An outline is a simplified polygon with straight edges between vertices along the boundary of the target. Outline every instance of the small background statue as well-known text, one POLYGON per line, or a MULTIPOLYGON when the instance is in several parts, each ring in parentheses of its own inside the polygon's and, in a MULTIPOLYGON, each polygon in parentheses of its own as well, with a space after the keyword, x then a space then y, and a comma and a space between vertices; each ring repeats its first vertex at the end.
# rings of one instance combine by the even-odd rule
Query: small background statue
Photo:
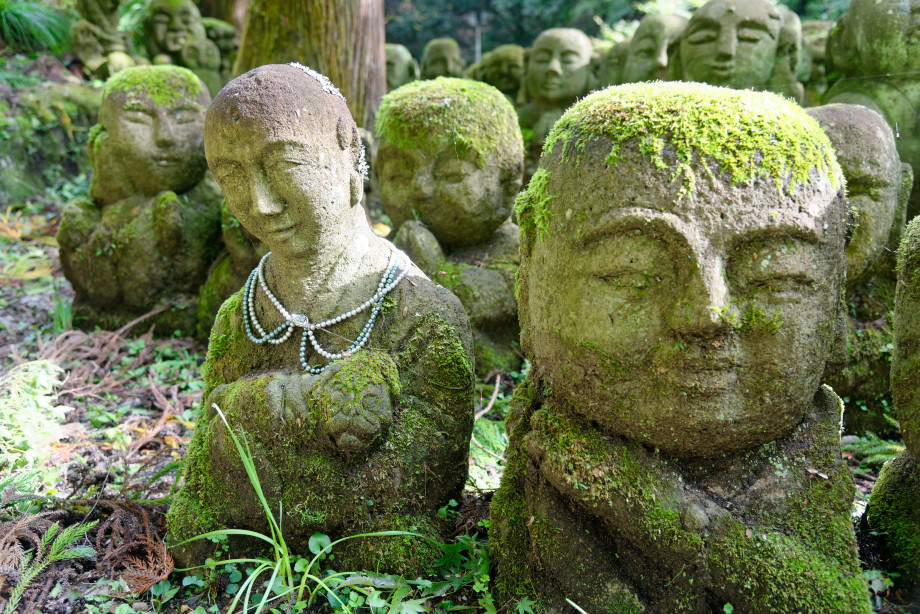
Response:
POLYGON ((453 38, 438 38, 430 41, 424 47, 420 63, 421 79, 431 79, 441 76, 458 78, 463 77, 466 64, 458 44, 453 38))
POLYGON ((803 86, 796 80, 801 42, 800 20, 793 12, 768 0, 711 0, 693 13, 687 27, 674 46, 670 62, 672 79, 677 80, 701 82, 741 89, 767 90, 782 94, 799 101, 803 95, 803 86))
POLYGON ((74 288, 74 321, 78 326, 113 330, 160 305, 173 305, 153 319, 160 335, 170 335, 177 330, 193 335, 196 325, 195 296, 214 258, 220 229, 220 191, 208 175, 203 146, 204 115, 211 98, 198 77, 187 69, 170 66, 148 66, 125 69, 107 81, 97 125, 92 128, 88 149, 94 171, 90 187, 91 200, 80 199, 65 206, 57 236, 63 272, 74 288))
POLYGON ((128 33, 117 31, 120 14, 118 0, 77 0, 77 8, 81 19, 73 26, 72 37, 74 51, 82 63, 86 74, 92 77, 105 79, 123 69, 134 65, 139 62, 129 54, 131 47, 128 33))
POLYGON ((519 331, 513 285, 518 264, 519 230, 510 220, 512 203, 520 188, 523 165, 523 147, 514 109, 496 88, 467 80, 442 78, 410 84, 385 96, 376 121, 379 144, 377 163, 383 209, 397 229, 394 241, 426 274, 454 292, 462 301, 473 326, 476 371, 482 378, 497 369, 507 372, 516 369, 521 363, 517 347, 519 331))
POLYGON ((386 44, 386 68, 387 90, 389 92, 405 84, 420 78, 420 71, 418 63, 412 56, 410 52, 405 46, 396 44, 386 44))
POLYGON ((497 47, 483 56, 480 62, 480 66, 477 72, 477 79, 494 87, 503 93, 513 105, 520 96, 524 71, 524 50, 522 46, 509 44, 497 47))
POLYGON ((651 14, 643 18, 628 44, 620 82, 625 83, 659 80, 666 80, 668 76, 668 50, 670 45, 686 28, 688 20, 676 15, 663 15, 651 14))

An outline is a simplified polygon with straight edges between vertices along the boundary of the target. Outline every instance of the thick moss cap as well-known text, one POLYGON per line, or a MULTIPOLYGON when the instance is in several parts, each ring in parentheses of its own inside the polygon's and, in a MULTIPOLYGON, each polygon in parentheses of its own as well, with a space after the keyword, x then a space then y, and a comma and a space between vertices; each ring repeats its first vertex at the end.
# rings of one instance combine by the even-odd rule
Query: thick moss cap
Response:
POLYGON ((106 82, 103 95, 106 98, 117 93, 123 93, 133 96, 143 97, 158 106, 167 106, 183 99, 195 99, 207 91, 200 79, 189 69, 172 65, 157 65, 155 66, 142 66, 127 68, 117 73, 106 82))
POLYGON ((377 116, 376 129, 377 138, 401 149, 440 148, 449 144, 462 156, 473 150, 479 154, 479 166, 483 166, 490 154, 495 154, 501 166, 518 164, 523 158, 523 144, 514 108, 500 91, 487 84, 470 80, 440 77, 436 79, 413 82, 394 90, 383 97, 377 116))
POLYGON ((684 192, 692 195, 696 180, 696 169, 702 167, 710 176, 712 163, 716 163, 720 172, 730 174, 733 186, 761 178, 773 179, 778 188, 792 193, 796 187, 823 176, 829 179, 834 187, 841 187, 843 180, 831 144, 817 122, 792 101, 771 93, 736 90, 696 83, 670 82, 651 82, 611 87, 588 96, 571 107, 554 126, 545 142, 543 155, 562 145, 562 160, 575 159, 588 141, 600 138, 609 139, 613 144, 606 164, 616 166, 623 145, 635 138, 641 152, 650 157, 659 168, 673 168, 675 180, 682 175, 684 192), (665 148, 674 155, 664 155, 665 148))

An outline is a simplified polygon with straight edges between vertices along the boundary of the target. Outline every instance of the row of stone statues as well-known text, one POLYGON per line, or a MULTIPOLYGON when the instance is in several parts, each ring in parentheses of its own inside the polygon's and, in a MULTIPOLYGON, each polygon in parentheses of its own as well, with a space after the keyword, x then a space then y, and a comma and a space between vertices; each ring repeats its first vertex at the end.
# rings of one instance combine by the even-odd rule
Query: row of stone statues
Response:
MULTIPOLYGON (((142 311, 144 300, 172 298, 158 325, 210 329, 203 417, 190 450, 186 481, 169 514, 173 542, 222 526, 260 528, 263 521, 214 404, 251 439, 266 496, 284 505, 284 532, 296 541, 318 531, 338 536, 378 529, 409 528, 438 539, 444 534, 435 511, 463 487, 470 430, 473 369, 512 367, 518 331, 533 373, 516 395, 507 473, 492 510, 498 593, 509 599, 527 594, 621 611, 695 611, 731 603, 747 611, 869 611, 848 515, 853 483, 839 454, 840 401, 824 382, 843 358, 847 318, 840 298, 845 286, 886 275, 885 254, 900 238, 911 171, 899 161, 894 133, 875 111, 852 105, 819 106, 809 117, 794 104, 774 96, 687 84, 649 84, 607 89, 574 105, 550 128, 542 163, 517 201, 518 226, 508 219, 522 180, 524 150, 516 112, 502 92, 475 81, 442 78, 409 84, 385 96, 376 127, 382 205, 396 226, 395 246, 371 234, 360 204, 365 168, 361 141, 340 94, 326 78, 302 66, 265 66, 233 80, 211 105, 206 86, 186 68, 160 66, 125 69, 109 80, 89 151, 96 169, 89 200, 67 206, 58 232, 62 264, 77 293, 76 312, 99 318, 118 304, 142 311), (858 225, 848 245, 843 176, 858 225), (208 310, 226 298, 212 330, 208 310)), ((363 540, 341 554, 351 564, 411 573, 427 566, 436 552, 422 542, 363 540)), ((907 452, 886 474, 866 522, 911 527, 914 506, 900 497, 918 480, 907 452)), ((190 542, 175 553, 187 563, 206 556, 207 542, 190 542)), ((894 368, 905 383, 917 378, 907 361, 894 368)), ((909 264, 901 264, 902 285, 914 282, 909 264)))
MULTIPOLYGON (((144 36, 149 62, 158 65, 175 65, 189 68, 202 80, 213 96, 229 80, 238 47, 237 30, 231 25, 215 18, 202 18, 198 8, 192 0, 154 0, 147 5, 147 12, 144 22, 144 36)), ((77 5, 80 18, 73 30, 73 47, 87 74, 93 77, 105 79, 125 68, 148 63, 148 59, 131 54, 132 46, 128 33, 117 30, 120 17, 120 0, 78 0, 77 5)))

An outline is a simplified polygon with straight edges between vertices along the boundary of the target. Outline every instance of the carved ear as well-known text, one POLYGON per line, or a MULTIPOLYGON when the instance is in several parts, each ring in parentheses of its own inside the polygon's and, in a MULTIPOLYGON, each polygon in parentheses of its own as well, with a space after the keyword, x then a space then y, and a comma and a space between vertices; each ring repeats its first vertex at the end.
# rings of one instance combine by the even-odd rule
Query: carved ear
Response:
POLYGON ((682 80, 683 76, 680 55, 680 44, 684 34, 681 35, 672 39, 668 46, 668 81, 677 81, 682 80))
POLYGON ((349 149, 352 143, 352 130, 354 125, 352 121, 344 116, 340 116, 337 122, 337 138, 339 146, 343 150, 349 149))
POLYGON ((409 64, 409 74, 412 80, 420 80, 420 69, 418 61, 412 58, 409 64))
POLYGON ((523 180, 524 163, 523 158, 511 168, 503 168, 500 177, 502 188, 502 193, 503 205, 508 208, 509 212, 513 212, 513 209, 516 198, 521 189, 523 180))
POLYGON ((350 174, 350 186, 351 206, 353 207, 361 203, 364 192, 364 181, 362 175, 353 169, 350 174))

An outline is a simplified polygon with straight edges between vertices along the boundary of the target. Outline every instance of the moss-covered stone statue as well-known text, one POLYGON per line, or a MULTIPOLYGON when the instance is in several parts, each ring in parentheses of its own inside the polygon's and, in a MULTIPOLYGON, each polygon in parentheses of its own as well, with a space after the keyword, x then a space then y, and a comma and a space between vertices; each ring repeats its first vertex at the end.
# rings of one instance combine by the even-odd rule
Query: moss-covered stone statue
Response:
POLYGON ((920 10, 920 0, 901 2, 890 0, 854 0, 831 33, 827 45, 828 61, 843 77, 830 88, 824 98, 825 102, 861 104, 879 112, 895 132, 901 160, 910 164, 914 171, 914 184, 907 212, 908 221, 920 212, 920 75, 920 41, 917 37, 916 17, 920 10))
POLYGON ((622 83, 640 82, 656 80, 666 80, 668 76, 668 50, 670 45, 685 29, 688 22, 686 18, 676 15, 649 14, 643 18, 628 44, 620 81, 622 83))
POLYGON ((221 54, 220 72, 222 84, 230 80, 233 75, 233 66, 239 50, 239 33, 233 25, 223 20, 209 17, 202 17, 201 21, 207 36, 217 47, 221 54))
POLYGON ((885 464, 872 491, 863 520, 869 532, 878 536, 883 546, 885 570, 898 571, 901 575, 896 584, 915 597, 920 596, 920 464, 917 460, 920 456, 920 219, 915 218, 907 227, 897 255, 897 286, 894 319, 894 353, 891 368, 891 389, 906 448, 897 458, 885 464))
POLYGON ((535 168, 545 139, 550 129, 566 108, 595 87, 596 79, 592 62, 594 51, 591 39, 582 31, 572 28, 554 28, 542 32, 534 42, 529 55, 525 75, 525 92, 528 103, 519 110, 519 124, 528 136, 525 176, 530 176, 535 168))
POLYGON ((207 173, 203 144, 204 115, 211 99, 206 88, 192 71, 175 66, 144 66, 124 69, 107 81, 99 114, 99 122, 91 131, 88 150, 94 173, 90 185, 91 200, 79 199, 64 207, 57 236, 62 267, 75 292, 74 321, 80 327, 113 330, 159 306, 171 306, 153 319, 159 335, 171 335, 176 329, 187 335, 194 333, 197 319, 195 297, 216 254, 220 229, 220 190, 207 173))
MULTIPOLYGON (((230 212, 271 250, 260 262, 243 288, 224 303, 211 334, 204 372, 203 409, 186 458, 185 483, 173 502, 167 520, 172 553, 180 565, 202 564, 216 545, 206 540, 179 543, 203 532, 223 527, 269 531, 265 516, 216 407, 221 409, 233 431, 245 435, 259 473, 261 487, 292 551, 306 552, 309 536, 320 531, 333 539, 370 531, 406 529, 440 540, 445 534, 437 510, 460 493, 466 478, 472 418, 472 347, 468 319, 456 297, 431 281, 389 242, 372 234, 361 205, 364 163, 358 130, 341 95, 326 77, 298 64, 261 66, 231 81, 214 100, 206 118, 205 145, 209 164, 223 190, 230 212)), ((351 540, 334 549, 336 567, 414 574, 431 567, 441 551, 422 538, 388 538, 351 540)), ((231 553, 265 545, 230 541, 231 553)))
POLYGON ((483 377, 496 369, 509 371, 520 366, 518 343, 519 330, 513 284, 518 265, 519 228, 509 220, 514 199, 522 183, 523 147, 514 109, 496 88, 475 81, 441 78, 410 84, 391 93, 383 98, 377 120, 378 149, 377 164, 382 206, 397 230, 394 241, 426 274, 454 292, 465 306, 473 328, 476 372, 483 377))
POLYGON ((77 0, 77 8, 80 18, 74 26, 71 34, 74 52, 83 64, 84 72, 89 76, 104 79, 124 68, 135 66, 136 60, 129 54, 130 46, 128 33, 118 31, 117 27, 120 17, 119 0, 77 0))
POLYGON ((912 180, 910 165, 900 163, 894 134, 879 114, 863 106, 844 104, 833 104, 809 109, 808 113, 817 120, 830 139, 847 182, 847 193, 854 230, 847 246, 847 283, 848 323, 847 364, 841 372, 826 380, 839 395, 851 401, 844 419, 849 433, 862 433, 869 430, 887 437, 894 436, 894 429, 887 415, 890 411, 889 374, 892 338, 891 312, 894 301, 895 275, 894 256, 903 230, 905 211, 912 180))
POLYGON ((152 0, 148 6, 147 13, 144 23, 144 33, 149 57, 154 64, 172 64, 189 68, 205 83, 212 96, 216 95, 224 83, 221 74, 221 52, 217 45, 208 38, 198 7, 192 0, 152 0))
POLYGON ((797 80, 797 70, 801 40, 801 24, 795 13, 769 0, 710 0, 693 14, 687 27, 679 38, 670 61, 671 78, 679 80, 701 82, 741 89, 769 90, 799 100, 803 97, 803 86, 797 80))
POLYGON ((389 43, 385 45, 386 61, 386 69, 387 91, 391 91, 405 84, 420 79, 420 71, 418 62, 413 58, 410 51, 403 45, 389 43))
POLYGON ((516 101, 521 91, 524 69, 524 48, 518 45, 509 44, 502 45, 483 55, 477 74, 477 79, 494 87, 503 93, 513 105, 516 101))
POLYGON ((463 77, 466 64, 458 44, 453 38, 437 38, 428 42, 423 49, 420 65, 421 79, 433 79, 440 76, 458 78, 463 77))
POLYGON ((511 403, 507 468, 491 506, 490 551, 498 600, 537 595, 549 607, 564 607, 568 598, 588 612, 717 612, 730 603, 736 612, 871 612, 849 515, 855 485, 839 451, 841 400, 821 381, 844 340, 842 327, 846 218, 842 176, 827 136, 796 104, 774 95, 682 83, 654 83, 617 86, 592 94, 569 109, 550 133, 539 169, 517 202, 522 244, 519 293, 523 348, 533 367, 511 403))

